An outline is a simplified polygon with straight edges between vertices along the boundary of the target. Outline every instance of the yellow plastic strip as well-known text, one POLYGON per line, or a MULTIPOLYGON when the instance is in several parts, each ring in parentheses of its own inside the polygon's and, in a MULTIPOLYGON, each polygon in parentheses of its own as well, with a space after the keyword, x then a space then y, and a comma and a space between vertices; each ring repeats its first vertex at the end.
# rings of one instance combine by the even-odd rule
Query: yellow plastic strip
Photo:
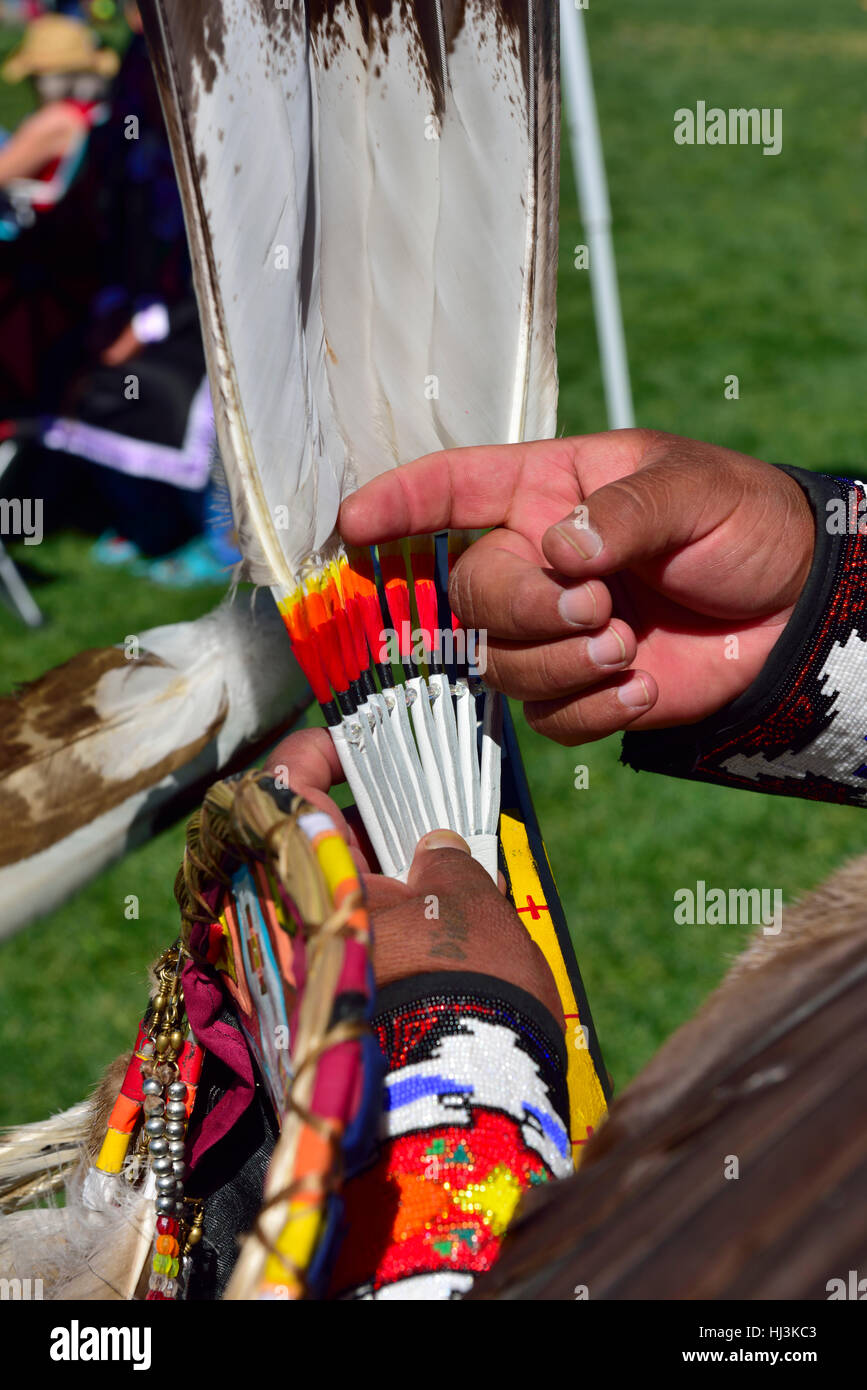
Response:
POLYGON ((560 997, 566 1022, 567 1082, 570 1106, 570 1124, 573 1158, 577 1167, 583 1146, 607 1114, 607 1106, 578 1013, 578 1007, 552 919, 546 905, 543 891, 524 825, 520 821, 504 812, 500 821, 500 837, 515 906, 532 939, 542 951, 554 977, 560 997))
MULTIPOLYGON (((305 1211, 303 1204, 292 1202, 287 1222, 275 1243, 275 1248, 299 1269, 306 1270, 311 1262, 319 1236, 323 1217, 322 1209, 318 1206, 305 1211)), ((272 1254, 266 1259, 263 1280, 265 1286, 292 1285, 291 1277, 286 1267, 278 1257, 272 1254)))
POLYGON ((119 1173, 122 1169, 130 1142, 131 1135, 109 1128, 107 1132, 95 1165, 100 1171, 108 1173, 119 1173))
POLYGON ((315 845, 315 854, 330 893, 333 899, 339 886, 347 880, 357 881, 357 873, 349 850, 343 838, 336 832, 332 835, 318 835, 315 845))

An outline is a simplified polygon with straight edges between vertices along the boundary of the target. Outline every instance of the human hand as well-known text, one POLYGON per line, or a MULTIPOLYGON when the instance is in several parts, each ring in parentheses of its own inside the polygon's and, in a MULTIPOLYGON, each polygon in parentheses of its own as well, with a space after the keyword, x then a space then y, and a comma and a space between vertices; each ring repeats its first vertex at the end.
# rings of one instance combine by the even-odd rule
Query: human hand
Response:
POLYGON ((370 871, 374 860, 360 825, 345 818, 328 794, 332 785, 344 779, 332 740, 324 729, 308 729, 289 736, 278 745, 265 762, 265 772, 280 776, 297 793, 328 814, 346 838, 360 874, 374 928, 374 972, 379 986, 420 973, 448 971, 490 973, 525 990, 541 1001, 559 1022, 563 1021, 562 1008, 551 970, 501 889, 471 857, 466 843, 452 830, 436 830, 421 838, 405 885, 370 871))
POLYGON ((464 625, 487 633, 487 683, 522 701, 530 727, 565 745, 580 744, 628 727, 638 730, 697 722, 730 702, 754 681, 790 616, 810 571, 816 532, 810 506, 796 481, 766 463, 724 448, 653 431, 625 430, 574 438, 444 451, 381 475, 343 502, 338 525, 347 542, 360 545, 449 528, 495 528, 469 548, 453 569, 449 591, 453 610, 464 625))
POLYGON ((137 336, 131 322, 122 329, 118 336, 102 353, 100 359, 103 365, 114 366, 122 365, 133 358, 141 349, 143 345, 137 336))

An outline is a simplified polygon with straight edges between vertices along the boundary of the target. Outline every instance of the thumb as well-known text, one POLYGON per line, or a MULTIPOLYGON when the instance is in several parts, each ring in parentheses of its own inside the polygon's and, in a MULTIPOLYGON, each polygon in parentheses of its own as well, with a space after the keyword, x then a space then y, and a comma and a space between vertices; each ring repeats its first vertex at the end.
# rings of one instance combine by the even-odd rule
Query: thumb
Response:
POLYGON ((542 539, 543 554, 561 575, 610 574, 699 540, 727 518, 742 499, 744 491, 741 480, 720 469, 712 479, 710 469, 701 458, 678 458, 669 453, 635 472, 601 486, 573 509, 572 515, 548 529, 542 539))
POLYGON ((556 1020, 562 1020, 562 1008, 554 978, 541 951, 483 867, 472 859, 467 843, 452 830, 436 830, 423 837, 416 850, 407 885, 412 895, 435 899, 434 914, 442 931, 440 941, 423 955, 422 970, 457 968, 453 963, 460 959, 462 970, 499 977, 531 993, 542 1002, 556 1020))
POLYGON ((476 901, 489 897, 502 902, 502 895, 483 867, 472 858, 469 845, 458 833, 445 829, 437 829, 426 834, 418 843, 407 880, 407 887, 413 895, 467 897, 476 901))

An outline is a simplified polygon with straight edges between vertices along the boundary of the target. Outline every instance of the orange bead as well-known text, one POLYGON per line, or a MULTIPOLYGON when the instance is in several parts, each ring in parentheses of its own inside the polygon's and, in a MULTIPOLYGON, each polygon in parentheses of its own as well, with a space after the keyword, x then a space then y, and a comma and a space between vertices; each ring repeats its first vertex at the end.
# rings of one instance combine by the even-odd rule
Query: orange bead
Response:
POLYGON ((179 1251, 179 1246, 177 1241, 174 1237, 167 1235, 158 1235, 156 1242, 156 1249, 159 1254, 166 1255, 173 1257, 177 1255, 179 1251))

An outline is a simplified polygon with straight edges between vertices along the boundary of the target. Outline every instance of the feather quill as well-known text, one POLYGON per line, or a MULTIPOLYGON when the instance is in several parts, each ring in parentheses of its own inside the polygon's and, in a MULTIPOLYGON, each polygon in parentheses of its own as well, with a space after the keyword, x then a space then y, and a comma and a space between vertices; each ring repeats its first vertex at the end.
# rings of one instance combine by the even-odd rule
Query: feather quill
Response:
POLYGON ((11 1212, 49 1195, 62 1187, 68 1172, 79 1164, 87 1136, 92 1102, 83 1100, 66 1110, 44 1120, 0 1131, 0 1211, 11 1212))

